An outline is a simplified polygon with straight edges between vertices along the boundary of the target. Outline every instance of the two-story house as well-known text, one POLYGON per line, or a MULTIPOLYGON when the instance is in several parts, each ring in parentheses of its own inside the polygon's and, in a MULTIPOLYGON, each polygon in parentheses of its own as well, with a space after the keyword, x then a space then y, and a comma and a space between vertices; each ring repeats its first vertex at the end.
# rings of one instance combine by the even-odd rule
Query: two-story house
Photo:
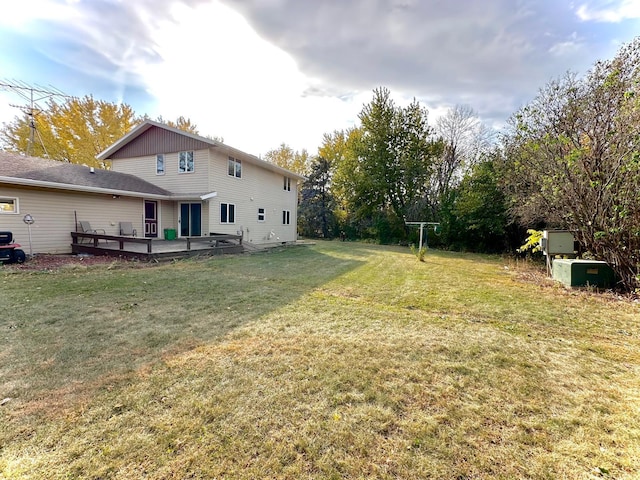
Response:
POLYGON ((146 236, 157 236, 167 227, 175 228, 179 237, 207 235, 211 233, 243 234, 245 242, 258 244, 296 241, 298 184, 304 177, 214 140, 192 134, 148 120, 139 125, 96 158, 112 161, 112 171, 131 174, 171 192, 172 196, 169 201, 145 200, 143 208, 144 231, 146 236))
POLYGON ((166 231, 175 232, 178 237, 207 236, 211 233, 242 234, 244 243, 269 244, 293 242, 296 238, 298 184, 304 177, 214 140, 192 134, 152 121, 144 121, 97 157, 112 162, 112 170, 103 170, 14 154, 0 151, 0 230, 10 230, 24 246, 31 232, 33 241, 33 253, 67 253, 71 251, 69 232, 77 230, 78 220, 89 220, 92 226, 110 235, 119 235, 119 222, 131 222, 139 236, 162 238, 166 231), (24 217, 28 212, 37 221, 29 226, 24 223, 24 217))

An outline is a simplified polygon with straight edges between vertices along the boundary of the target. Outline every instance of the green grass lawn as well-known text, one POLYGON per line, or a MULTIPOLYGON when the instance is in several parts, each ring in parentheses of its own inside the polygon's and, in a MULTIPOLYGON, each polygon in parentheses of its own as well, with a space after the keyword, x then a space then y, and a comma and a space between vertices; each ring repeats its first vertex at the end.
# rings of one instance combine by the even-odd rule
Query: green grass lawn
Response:
POLYGON ((321 242, 263 253, 176 262, 151 266, 115 262, 104 266, 74 266, 44 273, 0 267, 0 479, 165 479, 170 478, 387 479, 640 478, 640 305, 608 295, 571 291, 545 281, 527 268, 499 258, 429 251, 423 264, 405 248, 338 242, 321 242))

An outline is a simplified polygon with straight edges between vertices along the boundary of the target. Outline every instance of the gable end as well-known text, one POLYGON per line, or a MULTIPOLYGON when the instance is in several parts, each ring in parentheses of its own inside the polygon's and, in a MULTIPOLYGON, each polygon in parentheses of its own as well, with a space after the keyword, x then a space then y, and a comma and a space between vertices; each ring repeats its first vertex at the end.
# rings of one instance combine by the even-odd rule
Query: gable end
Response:
POLYGON ((160 153, 171 153, 192 150, 208 149, 212 144, 154 126, 141 135, 131 141, 108 157, 110 159, 130 158, 153 155, 160 153))

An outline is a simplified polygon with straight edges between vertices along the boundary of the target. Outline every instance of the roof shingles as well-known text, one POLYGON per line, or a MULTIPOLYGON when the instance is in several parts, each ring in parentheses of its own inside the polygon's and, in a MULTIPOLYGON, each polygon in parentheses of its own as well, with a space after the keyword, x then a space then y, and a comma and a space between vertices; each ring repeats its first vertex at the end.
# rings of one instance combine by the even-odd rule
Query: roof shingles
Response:
POLYGON ((171 196, 170 192, 137 177, 132 175, 100 169, 92 169, 85 166, 57 161, 25 156, 0 150, 0 176, 54 183, 55 184, 68 185, 145 194, 162 195, 171 196))

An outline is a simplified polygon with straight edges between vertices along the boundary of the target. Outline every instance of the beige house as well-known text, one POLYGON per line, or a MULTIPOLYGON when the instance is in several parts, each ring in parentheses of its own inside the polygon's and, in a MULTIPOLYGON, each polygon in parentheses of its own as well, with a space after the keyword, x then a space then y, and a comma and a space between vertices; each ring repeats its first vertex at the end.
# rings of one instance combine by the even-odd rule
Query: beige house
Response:
POLYGON ((147 120, 139 125, 112 146, 98 155, 98 159, 112 161, 112 171, 134 175, 172 193, 172 202, 168 204, 151 200, 145 203, 144 220, 144 234, 153 236, 167 228, 176 228, 178 237, 207 235, 211 233, 232 234, 243 234, 245 242, 259 244, 292 242, 296 240, 298 184, 304 177, 214 140, 189 133, 147 120))
POLYGON ((304 177, 213 140, 184 132, 156 122, 145 121, 97 157, 113 163, 110 171, 7 153, 0 151, 0 230, 12 231, 17 242, 27 245, 28 229, 23 216, 30 213, 36 221, 31 225, 33 253, 67 253, 71 251, 70 231, 75 231, 78 221, 89 221, 94 229, 104 230, 107 235, 119 235, 119 222, 131 222, 141 237, 161 238, 167 233, 182 237, 207 236, 211 233, 243 234, 245 243, 265 244, 294 242, 296 238, 298 184, 304 177))

